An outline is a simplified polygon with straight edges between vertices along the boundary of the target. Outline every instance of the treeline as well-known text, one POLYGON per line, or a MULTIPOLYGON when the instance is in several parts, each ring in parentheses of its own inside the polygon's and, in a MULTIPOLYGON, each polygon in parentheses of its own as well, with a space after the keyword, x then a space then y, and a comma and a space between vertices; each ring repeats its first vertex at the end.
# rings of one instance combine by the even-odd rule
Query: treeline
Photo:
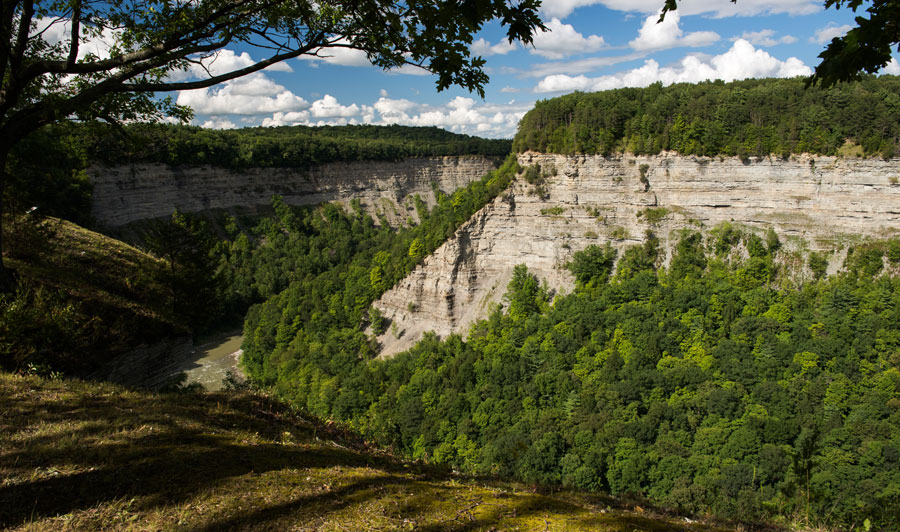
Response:
POLYGON ((567 154, 610 154, 620 152, 655 154, 665 150, 673 150, 685 155, 782 156, 805 152, 826 155, 847 155, 893 157, 900 146, 900 78, 893 76, 869 76, 858 82, 840 84, 827 89, 816 86, 806 88, 802 78, 749 80, 726 83, 721 81, 663 86, 658 82, 646 88, 626 88, 593 93, 576 93, 538 102, 520 122, 513 146, 515 152, 534 151, 567 154))
POLYGON ((123 131, 94 136, 86 135, 88 155, 90 159, 112 164, 127 162, 153 162, 174 165, 199 165, 208 164, 232 168, 251 167, 282 167, 305 168, 332 162, 372 160, 393 161, 411 157, 466 155, 506 156, 510 151, 511 141, 487 139, 453 133, 434 127, 380 126, 326 126, 316 127, 298 126, 269 128, 259 127, 230 130, 214 130, 191 126, 156 124, 135 124, 125 127, 123 131))
MULTIPOLYGON (((885 263, 900 267, 899 243, 858 246, 848 254, 846 273, 821 279, 823 255, 814 255, 810 265, 820 279, 794 287, 779 277, 780 242, 774 233, 760 238, 724 225, 709 236, 684 232, 668 269, 657 268, 662 253, 654 236, 618 256, 614 248, 593 246, 576 254, 569 267, 578 281, 574 292, 553 299, 524 265, 516 268, 506 296, 507 305, 474 325, 466 338, 428 336, 407 353, 377 361, 373 343, 348 321, 336 322, 348 302, 363 302, 351 291, 365 284, 365 261, 359 265, 358 283, 332 284, 333 292, 306 299, 299 283, 252 310, 245 325, 245 367, 254 380, 313 413, 347 422, 368 436, 392 445, 410 457, 451 465, 467 472, 510 477, 533 483, 636 496, 683 511, 745 521, 801 521, 826 526, 896 529, 900 524, 900 338, 900 278, 880 274, 885 263), (308 309, 315 299, 330 301, 308 309)), ((371 257, 369 272, 381 263, 371 257)))

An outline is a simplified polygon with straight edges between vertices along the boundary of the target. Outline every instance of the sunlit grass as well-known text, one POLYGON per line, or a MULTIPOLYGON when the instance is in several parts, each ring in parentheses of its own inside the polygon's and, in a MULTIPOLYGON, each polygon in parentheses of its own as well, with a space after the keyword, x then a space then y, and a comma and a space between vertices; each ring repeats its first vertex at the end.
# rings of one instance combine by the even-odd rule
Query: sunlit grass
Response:
POLYGON ((528 486, 460 476, 424 465, 406 463, 335 426, 310 419, 267 397, 248 393, 189 394, 151 394, 110 385, 0 374, 0 526, 18 530, 221 530, 234 529, 346 531, 381 530, 478 530, 619 531, 706 530, 710 528, 600 497, 574 493, 543 494, 528 486))

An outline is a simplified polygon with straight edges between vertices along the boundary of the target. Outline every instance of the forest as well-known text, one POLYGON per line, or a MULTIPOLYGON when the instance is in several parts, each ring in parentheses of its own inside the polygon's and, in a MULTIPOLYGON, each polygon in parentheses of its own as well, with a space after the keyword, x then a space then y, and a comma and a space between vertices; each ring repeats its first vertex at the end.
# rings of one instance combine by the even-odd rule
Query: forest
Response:
POLYGON ((454 133, 435 127, 350 125, 346 126, 293 126, 245 128, 234 130, 214 130, 191 126, 156 124, 134 124, 126 127, 125 134, 91 136, 77 133, 80 138, 89 140, 84 148, 91 160, 117 164, 125 162, 153 162, 174 165, 195 165, 210 164, 232 168, 257 167, 276 167, 307 168, 323 163, 366 160, 394 161, 410 157, 470 155, 506 156, 510 151, 510 141, 487 139, 454 133))
MULTIPOLYGON (((362 227, 371 227, 363 215, 327 208, 310 223, 281 218, 279 233, 298 242, 284 257, 293 272, 286 289, 251 308, 245 323, 244 366, 253 381, 315 415, 344 422, 366 436, 416 459, 449 465, 464 472, 518 479, 526 482, 638 497, 685 512, 748 522, 804 522, 818 526, 897 528, 900 489, 900 279, 883 273, 900 268, 900 240, 859 244, 848 253, 844 273, 825 277, 826 254, 812 253, 807 264, 816 279, 800 285, 790 281, 778 259, 782 244, 773 232, 759 235, 723 224, 706 235, 685 230, 670 264, 662 268, 659 241, 649 233, 646 242, 618 254, 610 247, 592 246, 576 254, 568 267, 577 280, 573 293, 552 295, 522 264, 516 268, 504 302, 463 336, 426 337, 410 351, 382 361, 367 325, 379 332, 390 326, 368 304, 412 264, 421 236, 381 234, 370 247, 351 243, 362 227), (349 266, 323 267, 323 260, 337 255, 349 266)), ((455 198, 444 197, 432 216, 445 215, 455 198)), ((435 226, 426 217, 421 227, 435 226)))
POLYGON ((644 88, 627 88, 591 93, 576 93, 538 102, 520 122, 512 149, 520 153, 528 150, 566 154, 611 154, 615 153, 654 154, 669 150, 685 155, 759 157, 809 153, 832 155, 894 157, 900 147, 900 78, 893 76, 868 76, 858 82, 841 84, 826 88, 819 86, 805 87, 805 79, 752 79, 727 83, 721 81, 663 86, 659 82, 644 88))

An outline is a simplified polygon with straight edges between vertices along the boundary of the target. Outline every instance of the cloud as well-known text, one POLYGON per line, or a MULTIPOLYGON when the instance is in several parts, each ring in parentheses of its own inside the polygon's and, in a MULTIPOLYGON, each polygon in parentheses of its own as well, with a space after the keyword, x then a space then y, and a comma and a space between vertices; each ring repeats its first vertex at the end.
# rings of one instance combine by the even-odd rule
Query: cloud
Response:
MULTIPOLYGON (((723 0, 685 0, 678 3, 678 11, 685 15, 702 14, 711 14, 716 17, 743 16, 766 14, 782 14, 799 15, 815 13, 822 10, 821 2, 817 0, 740 0, 734 3, 723 0)), ((662 4, 661 0, 543 0, 541 10, 546 16, 564 19, 579 7, 601 4, 610 9, 627 12, 650 13, 657 12, 662 4)))
POLYGON ((499 91, 502 93, 516 93, 520 92, 521 89, 512 87, 510 86, 505 86, 499 91))
POLYGON ((893 56, 890 61, 880 72, 880 74, 900 75, 900 64, 893 56))
POLYGON ((286 112, 276 112, 262 120, 262 126, 367 124, 386 125, 394 124, 414 126, 436 126, 457 132, 494 137, 511 137, 515 132, 519 120, 533 106, 533 102, 500 104, 487 104, 471 98, 459 96, 439 105, 419 103, 405 99, 393 99, 382 96, 371 105, 355 103, 341 106, 333 97, 327 95, 312 104, 309 110, 286 112), (319 111, 320 103, 329 110, 327 117, 319 111), (355 109, 356 113, 351 116, 350 111, 355 109))
POLYGON ((492 45, 483 38, 480 38, 471 44, 470 50, 472 54, 478 56, 486 57, 494 55, 504 55, 518 48, 515 42, 511 43, 506 40, 501 40, 496 44, 492 45))
POLYGON ((326 93, 322 99, 314 101, 310 108, 311 115, 316 118, 334 118, 355 116, 359 114, 360 109, 355 103, 348 106, 341 105, 336 98, 326 93))
POLYGON ((201 127, 211 129, 233 129, 237 126, 233 122, 227 119, 210 119, 201 124, 201 127))
MULTIPOLYGON (((211 55, 200 60, 200 64, 192 64, 189 71, 197 77, 208 77, 209 75, 216 76, 251 66, 257 62, 246 52, 237 55, 234 51, 227 49, 222 49, 211 55)), ((291 72, 294 71, 286 62, 278 62, 262 70, 270 71, 291 72)))
POLYGON ((254 115, 293 111, 307 108, 309 104, 302 98, 295 95, 284 87, 274 82, 260 72, 246 76, 210 88, 178 92, 177 104, 191 107, 197 115, 254 115))
POLYGON ((310 111, 297 111, 295 112, 275 112, 271 118, 264 118, 261 125, 265 127, 299 125, 309 125, 310 111))
POLYGON ((549 31, 545 32, 539 32, 534 35, 534 48, 530 50, 532 54, 536 54, 549 59, 561 59, 574 54, 581 53, 595 52, 605 47, 604 39, 596 34, 585 37, 574 29, 572 25, 564 24, 557 18, 553 18, 546 25, 549 31))
POLYGON ((777 39, 775 37, 775 31, 770 29, 765 29, 755 32, 745 32, 739 37, 733 37, 730 41, 735 41, 739 39, 743 39, 757 46, 764 46, 769 47, 781 44, 790 44, 797 41, 796 37, 789 35, 785 35, 777 39))
POLYGON ((644 57, 646 53, 640 52, 617 56, 593 57, 569 61, 565 61, 541 63, 530 65, 528 69, 502 68, 501 73, 517 75, 524 77, 541 77, 549 75, 562 73, 569 74, 578 74, 587 73, 602 68, 611 66, 620 63, 630 61, 644 57))
POLYGON ((644 87, 652 83, 659 81, 667 85, 680 82, 696 82, 719 79, 726 81, 759 77, 791 77, 811 74, 812 70, 795 57, 782 61, 773 57, 763 50, 757 49, 746 40, 738 39, 728 51, 720 55, 714 56, 705 61, 696 55, 688 55, 673 67, 661 67, 654 59, 647 60, 643 66, 623 73, 595 78, 583 76, 554 75, 545 77, 535 88, 536 92, 544 93, 553 92, 565 92, 577 90, 605 90, 624 87, 644 87))
POLYGON ((636 39, 632 40, 629 44, 633 49, 641 51, 653 51, 685 46, 692 47, 705 46, 717 41, 721 38, 717 33, 710 31, 699 31, 686 34, 679 28, 680 16, 677 12, 669 12, 663 22, 658 22, 659 14, 650 15, 645 20, 636 39))
MULTIPOLYGON (((308 61, 314 66, 321 62, 335 65, 355 67, 374 67, 364 51, 353 48, 346 47, 350 43, 344 37, 333 42, 337 46, 329 47, 324 47, 314 51, 315 55, 301 55, 298 59, 308 61)), ((387 71, 388 73, 424 76, 430 75, 430 72, 415 65, 405 64, 387 71)))
MULTIPOLYGON (((78 60, 83 60, 89 53, 101 59, 109 58, 109 52, 121 34, 120 30, 105 28, 98 34, 92 34, 90 29, 81 26, 81 39, 77 56, 78 60)), ((44 41, 52 46, 59 45, 69 46, 72 27, 70 19, 64 18, 46 17, 37 19, 31 35, 41 34, 44 41)))
POLYGON ((823 28, 816 30, 813 36, 808 41, 812 43, 823 44, 830 42, 834 38, 839 38, 846 34, 853 26, 849 24, 838 26, 833 23, 831 23, 823 28))
POLYGON ((349 43, 346 39, 342 38, 333 43, 337 46, 321 48, 314 51, 315 55, 302 55, 298 59, 309 61, 323 61, 329 64, 345 66, 371 66, 371 62, 369 61, 365 52, 361 50, 346 47, 349 43))

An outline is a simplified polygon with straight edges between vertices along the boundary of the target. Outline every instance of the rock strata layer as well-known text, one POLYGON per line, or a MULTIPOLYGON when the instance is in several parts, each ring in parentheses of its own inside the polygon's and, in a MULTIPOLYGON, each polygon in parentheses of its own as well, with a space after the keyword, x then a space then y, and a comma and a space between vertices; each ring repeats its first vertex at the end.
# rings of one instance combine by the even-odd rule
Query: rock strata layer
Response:
POLYGON ((382 214, 392 226, 402 224, 410 218, 417 220, 413 197, 417 194, 430 206, 434 204, 433 185, 449 193, 478 179, 495 168, 497 159, 479 156, 449 157, 412 158, 396 162, 365 161, 324 164, 308 170, 281 168, 254 168, 235 170, 211 166, 189 167, 172 167, 161 164, 142 164, 115 166, 93 166, 87 170, 93 185, 92 216, 102 228, 115 228, 132 222, 168 216, 176 209, 182 212, 197 212, 212 209, 237 209, 244 214, 269 205, 273 195, 281 195, 286 203, 292 205, 311 205, 335 201, 347 204, 354 199, 359 199, 366 211, 375 217, 382 214))
POLYGON ((863 237, 887 237, 900 231, 900 160, 840 159, 832 157, 794 156, 787 160, 685 157, 669 154, 654 156, 568 156, 529 153, 518 156, 521 166, 540 165, 544 182, 529 184, 520 176, 510 189, 473 216, 454 236, 375 304, 394 325, 380 337, 384 357, 408 349, 429 330, 441 336, 465 332, 495 304, 500 303, 515 265, 523 263, 554 290, 570 290, 574 281, 564 266, 575 252, 591 244, 610 243, 618 249, 641 242, 649 229, 662 240, 668 262, 680 228, 709 229, 725 221, 758 233, 774 228, 788 249, 836 250, 832 262, 839 262, 842 249, 863 237))

